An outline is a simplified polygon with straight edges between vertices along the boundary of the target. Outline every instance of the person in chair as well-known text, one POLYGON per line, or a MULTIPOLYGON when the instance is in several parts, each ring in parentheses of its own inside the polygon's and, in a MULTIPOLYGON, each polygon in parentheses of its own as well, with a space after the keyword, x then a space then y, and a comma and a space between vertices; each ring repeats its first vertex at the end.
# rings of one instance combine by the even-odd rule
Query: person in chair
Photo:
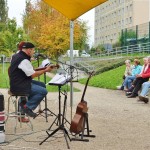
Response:
POLYGON ((25 42, 22 47, 22 51, 20 51, 12 57, 10 68, 10 91, 14 94, 24 94, 28 95, 28 101, 25 103, 20 103, 21 108, 25 114, 26 113, 29 116, 34 118, 36 117, 36 113, 33 112, 34 108, 35 110, 36 108, 47 94, 47 92, 46 88, 32 83, 32 79, 41 75, 45 73, 45 72, 49 72, 53 69, 49 66, 48 65, 45 69, 36 71, 34 70, 32 65, 30 61, 34 53, 34 49, 35 47, 32 43, 28 42, 25 42))

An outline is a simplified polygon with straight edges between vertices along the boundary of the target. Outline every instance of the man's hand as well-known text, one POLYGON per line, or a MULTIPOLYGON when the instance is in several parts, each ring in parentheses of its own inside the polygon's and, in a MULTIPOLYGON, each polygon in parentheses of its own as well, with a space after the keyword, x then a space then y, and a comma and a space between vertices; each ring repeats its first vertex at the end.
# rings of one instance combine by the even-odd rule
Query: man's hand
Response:
POLYGON ((136 77, 138 78, 143 76, 141 74, 137 74, 136 77))
POLYGON ((47 66, 45 70, 45 72, 50 72, 53 68, 51 66, 47 66))

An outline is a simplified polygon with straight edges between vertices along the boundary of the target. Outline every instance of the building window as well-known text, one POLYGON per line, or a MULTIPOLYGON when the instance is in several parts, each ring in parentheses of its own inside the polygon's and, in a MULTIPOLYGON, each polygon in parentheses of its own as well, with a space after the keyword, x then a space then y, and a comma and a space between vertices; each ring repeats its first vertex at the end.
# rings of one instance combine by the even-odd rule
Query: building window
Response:
POLYGON ((122 14, 124 14, 124 8, 122 8, 122 14))
POLYGON ((129 22, 131 25, 132 21, 132 17, 129 18, 129 22))
POLYGON ((95 34, 97 34, 97 28, 95 31, 95 34))
POLYGON ((121 24, 121 21, 118 21, 118 25, 120 28, 121 24))
POLYGON ((116 28, 116 23, 114 23, 114 28, 116 28))
POLYGON ((121 10, 119 8, 118 13, 118 15, 121 15, 121 10))
POLYGON ((130 10, 131 12, 133 7, 132 6, 134 5, 130 4, 129 12, 130 10))
POLYGON ((126 26, 128 23, 128 18, 126 18, 126 26))
POLYGON ((114 13, 114 17, 116 17, 116 10, 114 13))
POLYGON ((119 3, 122 3, 122 0, 119 0, 119 3))
POLYGON ((128 11, 128 6, 126 6, 126 11, 128 11))
POLYGON ((122 20, 122 25, 124 25, 124 20, 122 20))

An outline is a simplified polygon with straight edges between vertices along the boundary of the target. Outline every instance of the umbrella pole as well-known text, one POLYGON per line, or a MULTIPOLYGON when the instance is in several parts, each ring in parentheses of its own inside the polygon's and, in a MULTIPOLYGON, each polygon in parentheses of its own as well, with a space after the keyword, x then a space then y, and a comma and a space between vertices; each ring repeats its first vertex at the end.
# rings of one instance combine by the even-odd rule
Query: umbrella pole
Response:
MULTIPOLYGON (((72 21, 70 21, 70 66, 73 66, 73 36, 74 26, 74 22, 72 21)), ((73 100, 73 81, 72 83, 73 75, 73 69, 74 68, 70 67, 71 78, 70 85, 70 100, 71 114, 71 121, 72 119, 72 114, 73 100)))

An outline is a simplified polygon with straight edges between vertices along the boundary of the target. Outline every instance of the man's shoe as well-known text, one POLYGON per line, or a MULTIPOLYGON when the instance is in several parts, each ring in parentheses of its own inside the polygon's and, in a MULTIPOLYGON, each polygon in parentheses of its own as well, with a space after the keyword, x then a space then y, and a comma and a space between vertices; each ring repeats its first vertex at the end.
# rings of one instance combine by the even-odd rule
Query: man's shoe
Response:
POLYGON ((130 98, 134 98, 139 95, 133 93, 129 96, 127 97, 130 98))
POLYGON ((120 90, 124 90, 124 86, 121 86, 120 90))
POLYGON ((28 123, 29 121, 29 119, 24 117, 20 117, 22 118, 18 117, 18 121, 24 123, 28 123))
POLYGON ((36 113, 35 113, 25 105, 21 105, 21 109, 22 109, 24 113, 31 117, 35 118, 37 115, 36 113))
POLYGON ((148 103, 149 101, 149 99, 147 97, 139 96, 139 101, 144 101, 142 102, 148 103))
POLYGON ((130 96, 132 93, 133 92, 126 92, 126 96, 130 96))
POLYGON ((134 88, 132 85, 128 90, 128 92, 133 92, 134 88))

